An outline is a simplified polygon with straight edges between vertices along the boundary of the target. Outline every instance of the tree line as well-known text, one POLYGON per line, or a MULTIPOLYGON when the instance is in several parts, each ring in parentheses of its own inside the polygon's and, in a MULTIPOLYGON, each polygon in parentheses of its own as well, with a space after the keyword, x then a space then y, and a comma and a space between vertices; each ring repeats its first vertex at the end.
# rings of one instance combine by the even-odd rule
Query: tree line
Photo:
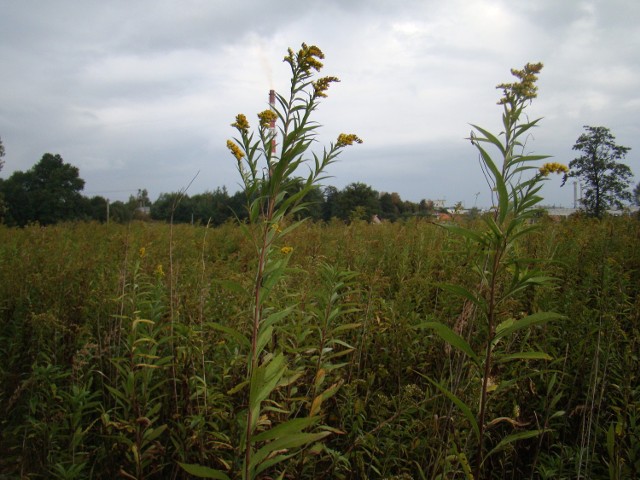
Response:
MULTIPOLYGON (((59 154, 46 153, 39 162, 27 171, 17 171, 5 180, 0 179, 0 217, 5 224, 11 226, 22 226, 32 223, 47 225, 65 221, 112 221, 123 223, 136 219, 146 219, 184 223, 219 225, 231 220, 246 218, 246 196, 244 190, 231 194, 224 187, 190 196, 183 192, 161 193, 153 203, 149 198, 147 190, 141 189, 126 202, 118 201, 110 202, 102 196, 87 197, 81 194, 86 182, 80 177, 78 168, 65 162, 59 154)), ((334 217, 344 221, 369 220, 375 215, 391 221, 418 215, 427 216, 433 214, 435 210, 432 202, 424 200, 418 203, 402 200, 398 193, 380 193, 364 183, 354 182, 340 190, 333 186, 313 188, 305 197, 304 201, 307 205, 304 215, 315 221, 327 221, 334 217)))
MULTIPOLYGON (((147 219, 185 223, 220 225, 231 219, 246 219, 246 199, 244 190, 230 195, 225 187, 190 196, 183 192, 163 193, 152 203, 146 190, 140 190, 127 201, 110 202, 102 196, 87 197, 81 194, 86 182, 80 177, 78 168, 65 162, 60 155, 47 153, 28 171, 16 171, 6 179, 0 179, 0 222, 10 226, 22 226, 36 222, 44 226, 64 221, 113 221, 122 223, 137 219, 147 219)), ((630 149, 616 144, 615 138, 608 128, 585 126, 585 132, 578 139, 573 148, 581 154, 569 163, 569 171, 565 176, 565 182, 570 178, 578 178, 584 188, 581 206, 588 216, 602 217, 608 208, 621 207, 624 201, 640 205, 640 182, 633 191, 629 190, 632 172, 622 161, 630 149)), ((436 211, 433 202, 424 199, 417 203, 401 199, 398 193, 380 193, 362 182, 353 182, 341 190, 333 186, 313 188, 305 197, 306 209, 304 215, 315 221, 326 221, 335 218, 345 221, 370 220, 376 215, 382 220, 393 221, 414 216, 432 216, 436 211)), ((4 163, 5 150, 0 137, 0 171, 4 163)))

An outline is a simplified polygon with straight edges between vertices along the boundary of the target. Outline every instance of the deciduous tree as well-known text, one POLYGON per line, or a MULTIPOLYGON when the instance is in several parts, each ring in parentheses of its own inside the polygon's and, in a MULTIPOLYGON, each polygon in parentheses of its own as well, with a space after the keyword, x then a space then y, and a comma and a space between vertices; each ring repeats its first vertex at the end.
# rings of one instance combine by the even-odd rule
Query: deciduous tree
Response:
POLYGON ((78 168, 64 162, 61 156, 48 153, 27 172, 15 171, 2 185, 7 211, 7 223, 22 226, 32 222, 38 222, 44 225, 60 221, 80 219, 83 215, 83 198, 80 192, 84 187, 84 180, 80 178, 78 168))
POLYGON ((625 164, 619 162, 625 158, 630 148, 615 144, 615 138, 608 128, 585 126, 586 131, 577 140, 572 149, 583 153, 569 163, 570 172, 564 176, 563 186, 569 177, 578 177, 583 183, 583 194, 582 205, 589 216, 601 218, 608 208, 615 206, 621 209, 623 201, 632 201, 632 196, 628 189, 632 175, 631 169, 625 164))

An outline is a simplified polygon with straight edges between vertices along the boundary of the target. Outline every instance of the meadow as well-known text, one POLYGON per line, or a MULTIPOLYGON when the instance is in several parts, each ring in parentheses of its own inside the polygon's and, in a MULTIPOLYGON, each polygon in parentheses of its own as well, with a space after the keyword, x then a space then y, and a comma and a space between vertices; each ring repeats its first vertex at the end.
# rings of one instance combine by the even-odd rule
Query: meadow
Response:
MULTIPOLYGON (((500 317, 516 321, 538 311, 553 311, 562 317, 519 329, 500 343, 501 357, 492 363, 488 379, 473 366, 473 350, 484 348, 486 328, 472 304, 450 285, 474 289, 473 265, 477 247, 467 239, 427 220, 370 225, 364 222, 303 223, 287 234, 287 249, 274 253, 289 259, 278 281, 269 287, 269 312, 284 312, 272 324, 261 355, 265 366, 282 357, 282 373, 264 398, 255 430, 256 455, 264 453, 254 478, 335 478, 434 479, 473 478, 472 465, 478 464, 474 424, 483 383, 488 385, 482 440, 482 478, 638 478, 640 470, 640 393, 638 348, 640 312, 640 222, 633 218, 573 219, 557 222, 543 218, 517 245, 521 258, 543 259, 542 271, 556 280, 523 288, 500 304, 500 317), (291 420, 299 422, 298 442, 288 443, 278 436, 291 420), (437 322, 451 330, 433 329, 437 322)), ((226 478, 239 478, 243 460, 244 415, 254 393, 246 376, 257 256, 243 226, 231 223, 216 228, 137 222, 127 225, 82 223, 0 230, 0 478, 226 478)), ((474 232, 489 228, 480 220, 463 225, 474 232)))

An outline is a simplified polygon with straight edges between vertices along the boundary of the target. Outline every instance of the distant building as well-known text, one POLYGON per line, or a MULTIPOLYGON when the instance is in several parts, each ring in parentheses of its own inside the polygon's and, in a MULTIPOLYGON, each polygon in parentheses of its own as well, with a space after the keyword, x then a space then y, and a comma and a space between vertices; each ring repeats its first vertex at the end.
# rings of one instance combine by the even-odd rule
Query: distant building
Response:
MULTIPOLYGON (((582 210, 575 208, 553 207, 542 207, 550 217, 563 218, 569 217, 570 215, 575 214, 582 210)), ((640 207, 638 206, 628 206, 623 209, 619 210, 615 210, 611 209, 606 211, 608 215, 616 216, 620 216, 629 214, 633 214, 639 211, 640 207)))
POLYGON ((136 208, 135 212, 140 216, 150 216, 150 206, 140 206, 136 208))

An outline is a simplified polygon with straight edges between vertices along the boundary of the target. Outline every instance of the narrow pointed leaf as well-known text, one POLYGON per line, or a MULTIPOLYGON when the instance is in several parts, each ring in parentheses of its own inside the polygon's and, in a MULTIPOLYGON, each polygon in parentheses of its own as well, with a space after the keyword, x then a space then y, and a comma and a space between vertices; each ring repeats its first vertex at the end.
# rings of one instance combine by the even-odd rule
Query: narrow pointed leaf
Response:
POLYGON ((448 398, 457 406, 470 423, 474 432, 475 432, 477 439, 480 436, 479 427, 474 415, 471 410, 462 400, 439 383, 433 380, 428 377, 424 377, 444 394, 448 398))
POLYGON ((425 322, 417 325, 417 328, 422 328, 435 330, 436 333, 446 342, 453 347, 463 352, 473 360, 476 365, 480 365, 480 360, 469 344, 459 335, 447 326, 439 322, 425 322))
POLYGON ((319 421, 319 417, 303 417, 289 420, 261 433, 255 435, 252 439, 253 442, 260 442, 272 440, 288 435, 300 433, 305 429, 315 424, 319 421))
POLYGON ((549 355, 544 352, 540 351, 529 351, 525 352, 521 352, 500 356, 497 357, 497 362, 504 363, 515 360, 552 360, 553 358, 549 355))
POLYGON ((188 464, 177 462, 183 470, 184 470, 190 475, 200 478, 205 478, 221 480, 231 480, 226 474, 221 471, 217 470, 204 466, 196 464, 188 464))
POLYGON ((322 432, 318 433, 297 433, 283 436, 272 441, 261 447, 252 457, 250 467, 257 470, 258 466, 274 451, 287 450, 301 447, 309 443, 317 441, 330 435, 330 432, 322 432))
POLYGON ((215 322, 207 322, 205 325, 213 329, 224 333, 228 335, 234 339, 237 343, 246 348, 250 348, 250 341, 241 333, 237 330, 231 327, 223 325, 219 323, 215 322))
POLYGON ((500 339, 517 331, 531 326, 545 323, 554 320, 565 318, 563 315, 553 312, 539 312, 516 321, 515 321, 509 326, 498 331, 492 341, 495 344, 500 339))
POLYGON ((522 440, 536 437, 546 432, 551 431, 548 429, 540 429, 536 430, 532 430, 520 432, 513 434, 509 435, 501 440, 485 457, 484 461, 492 455, 503 450, 509 445, 520 440, 522 440))

